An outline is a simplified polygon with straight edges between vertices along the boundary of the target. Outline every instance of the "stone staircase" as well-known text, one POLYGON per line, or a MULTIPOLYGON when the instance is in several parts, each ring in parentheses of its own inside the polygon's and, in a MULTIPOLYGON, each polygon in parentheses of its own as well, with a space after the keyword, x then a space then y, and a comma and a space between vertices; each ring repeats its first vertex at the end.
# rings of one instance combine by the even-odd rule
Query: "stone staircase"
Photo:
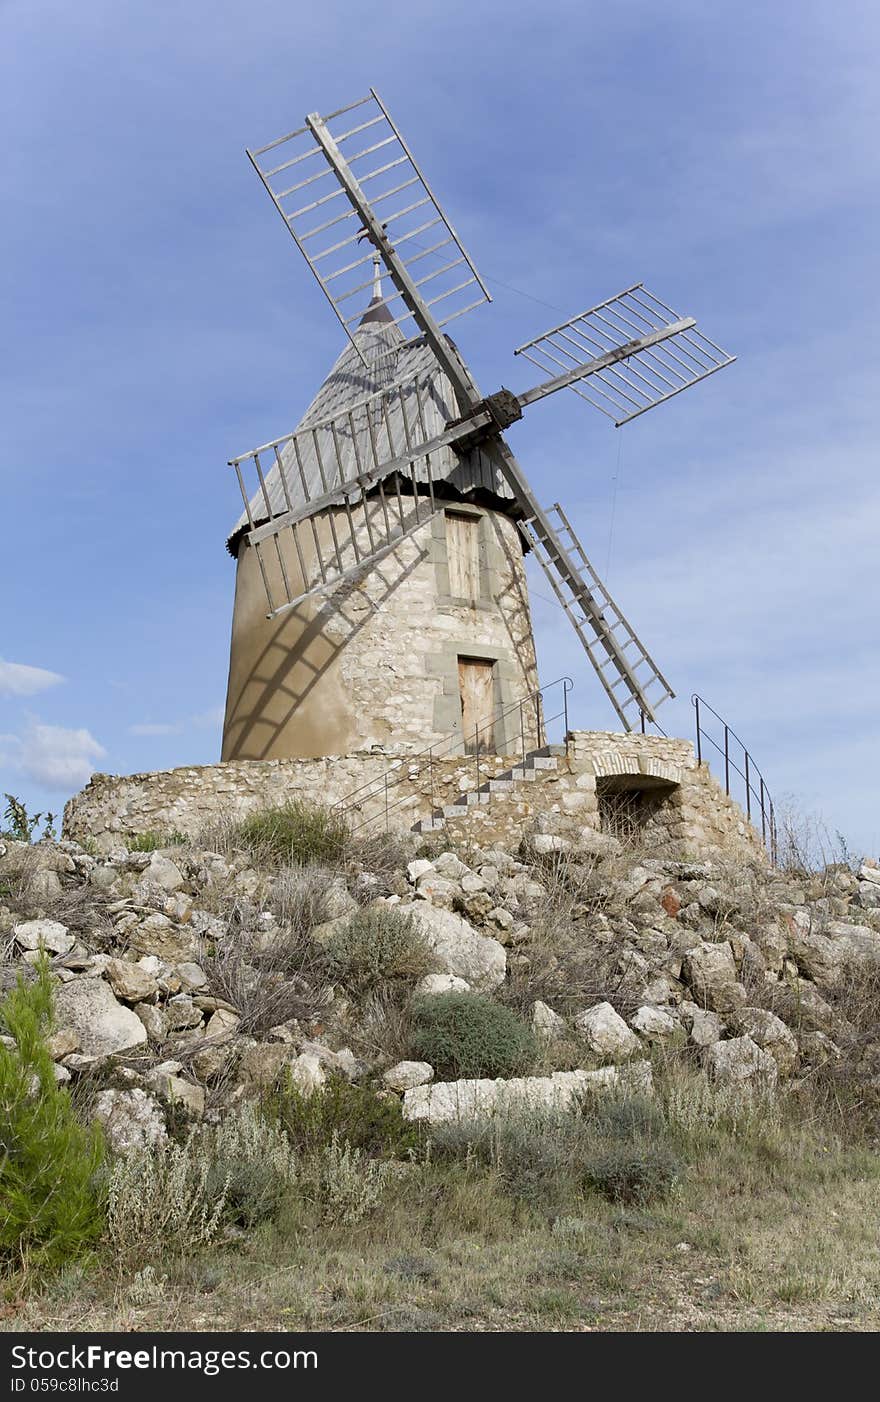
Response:
POLYGON ((522 760, 483 783, 478 788, 464 791, 458 794, 452 802, 434 810, 429 818, 417 821, 412 828, 413 832, 425 833, 442 830, 449 821, 466 816, 473 808, 491 803, 494 797, 503 795, 514 796, 519 785, 534 781, 544 772, 557 770, 560 758, 566 755, 566 745, 548 745, 526 753, 522 760))

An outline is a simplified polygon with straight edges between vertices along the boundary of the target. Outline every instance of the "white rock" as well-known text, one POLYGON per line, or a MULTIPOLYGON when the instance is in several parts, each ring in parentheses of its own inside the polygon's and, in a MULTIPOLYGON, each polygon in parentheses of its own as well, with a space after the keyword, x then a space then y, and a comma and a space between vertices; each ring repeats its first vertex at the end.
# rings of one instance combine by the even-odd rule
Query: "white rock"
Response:
POLYGON ((470 982, 451 974, 432 973, 424 976, 417 984, 414 991, 417 996, 433 996, 451 992, 468 992, 472 991, 470 982))
POLYGON ((320 1089, 325 1084, 327 1077, 321 1058, 313 1053, 301 1053, 291 1064, 289 1073, 291 1080, 301 1091, 310 1092, 320 1089))
POLYGON ((423 934, 439 965, 438 971, 464 978, 478 991, 491 991, 502 983, 506 975, 506 951, 498 941, 474 930, 467 921, 450 911, 420 901, 399 906, 401 913, 411 916, 416 928, 423 934))
POLYGON ((207 1023, 205 1031, 206 1038, 221 1039, 226 1040, 234 1035, 240 1025, 241 1018, 227 1009, 219 1008, 212 1014, 207 1023))
POLYGON ((415 885, 422 876, 433 870, 433 863, 425 859, 418 859, 409 862, 407 866, 407 874, 409 881, 415 885))
POLYGON ((112 1149, 121 1154, 150 1149, 168 1140, 164 1118, 157 1101, 141 1089, 135 1088, 130 1090, 108 1089, 99 1092, 94 1104, 94 1116, 102 1125, 112 1149))
POLYGON ((729 942, 702 941, 684 954, 682 965, 684 978, 695 994, 694 1001, 717 1012, 724 1012, 741 1005, 746 999, 745 991, 736 979, 736 968, 732 946, 729 942))
POLYGON ((860 881, 865 881, 880 885, 880 868, 872 863, 865 862, 861 865, 858 875, 860 881))
POLYGON ((167 857, 158 852, 152 852, 149 864, 145 870, 144 875, 147 880, 170 893, 177 891, 185 884, 185 879, 176 864, 167 857))
POLYGON ((13 927, 13 934, 22 949, 36 951, 42 947, 49 953, 61 955, 68 952, 75 944, 75 936, 70 934, 67 927, 60 922, 48 919, 35 919, 18 924, 13 927))
POLYGON ((595 1071, 579 1070, 555 1073, 550 1076, 489 1080, 466 1080, 419 1086, 404 1092, 403 1109, 406 1118, 413 1121, 424 1120, 431 1123, 478 1119, 525 1110, 558 1111, 573 1109, 585 1094, 599 1094, 621 1086, 642 1093, 652 1093, 651 1062, 641 1061, 624 1068, 608 1067, 595 1071))
POLYGON ((674 1018, 664 1009, 648 1005, 642 1005, 630 1019, 630 1025, 633 1030, 650 1042, 660 1042, 676 1034, 678 1026, 674 1018))
POLYGON ((747 1035, 724 1041, 719 1041, 705 1051, 705 1063, 710 1074, 716 1080, 726 1082, 739 1082, 757 1079, 769 1084, 775 1084, 778 1074, 776 1061, 769 1053, 763 1050, 747 1035))
POLYGON ((432 862, 434 870, 440 875, 454 881, 459 881, 471 871, 453 852, 445 852, 432 862))
POLYGON ((55 1008, 56 1024, 59 1029, 69 1028, 78 1033, 85 1056, 105 1056, 120 1053, 144 1044, 147 1040, 147 1031, 140 1019, 129 1009, 118 1003, 109 984, 100 978, 82 977, 62 986, 55 991, 55 1008))
POLYGON ((532 1006, 531 1023, 534 1034, 541 1040, 548 1043, 561 1039, 565 1035, 566 1027, 565 1020, 545 1003, 538 999, 532 1006))
POLYGON ((208 985, 208 978, 201 966, 194 962, 187 961, 176 964, 174 970, 180 980, 183 990, 190 992, 201 990, 208 985))
POLYGON ((162 961, 154 955, 145 955, 137 960, 138 966, 154 977, 159 975, 163 967, 162 961))
POLYGON ((779 1074, 785 1076, 792 1071, 797 1061, 798 1047, 796 1038, 784 1022, 769 1010, 757 1007, 745 1007, 731 1019, 733 1029, 742 1035, 750 1037, 760 1048, 771 1055, 776 1063, 779 1074))
POLYGON ((641 1042, 609 1002, 603 1002, 577 1014, 573 1021, 578 1033, 595 1054, 603 1057, 616 1058, 626 1057, 641 1052, 641 1042))
POLYGON ((110 958, 105 969, 105 975, 115 995, 124 1001, 130 1003, 138 1003, 147 1002, 158 993, 158 984, 153 976, 137 964, 122 959, 110 958))
POLYGON ((558 835, 542 833, 535 833, 531 839, 531 846, 536 854, 541 855, 557 852, 564 852, 570 850, 572 846, 571 842, 558 835))
POLYGON ((432 1081, 434 1076, 434 1069, 429 1063, 416 1061, 403 1061, 383 1072, 383 1081, 388 1088, 396 1091, 403 1092, 432 1081))
POLYGON ((705 1047, 720 1041, 726 1026, 718 1014, 702 1008, 693 1002, 685 1001, 680 1006, 679 1012, 690 1039, 696 1046, 705 1047))

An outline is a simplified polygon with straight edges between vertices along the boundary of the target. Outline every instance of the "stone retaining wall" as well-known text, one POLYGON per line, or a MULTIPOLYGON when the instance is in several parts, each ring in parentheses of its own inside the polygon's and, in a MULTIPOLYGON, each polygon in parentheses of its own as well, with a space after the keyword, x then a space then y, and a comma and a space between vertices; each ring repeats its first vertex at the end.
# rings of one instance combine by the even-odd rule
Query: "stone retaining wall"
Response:
MULTIPOLYGON (((463 757, 427 761, 403 755, 365 751, 343 756, 234 762, 123 776, 96 775, 65 807, 64 834, 77 840, 91 839, 103 851, 136 834, 178 832, 194 838, 218 822, 232 822, 296 796, 331 804, 355 801, 350 818, 368 832, 387 827, 404 831, 463 792, 510 767, 516 757, 482 756, 479 762, 463 757)), ((600 793, 609 786, 651 793, 653 802, 644 833, 659 855, 697 857, 711 852, 753 858, 763 851, 760 838, 737 805, 726 796, 705 765, 698 765, 690 742, 662 737, 596 732, 571 732, 567 757, 559 759, 557 771, 540 772, 532 782, 521 782, 449 823, 450 831, 483 844, 517 845, 524 832, 537 829, 564 834, 582 828, 599 829, 602 824, 600 793)))

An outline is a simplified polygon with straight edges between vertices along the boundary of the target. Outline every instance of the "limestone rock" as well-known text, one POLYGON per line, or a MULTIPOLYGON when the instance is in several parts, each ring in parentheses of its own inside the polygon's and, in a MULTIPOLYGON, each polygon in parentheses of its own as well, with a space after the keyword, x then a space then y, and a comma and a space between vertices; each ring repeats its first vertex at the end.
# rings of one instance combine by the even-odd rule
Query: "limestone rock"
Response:
POLYGON ((173 893, 177 891, 185 884, 185 880, 178 866, 166 856, 157 851, 151 853, 149 863, 144 872, 145 879, 169 893, 173 893))
POLYGON ((557 1111, 572 1109, 585 1095, 601 1094, 624 1086, 635 1093, 650 1094, 652 1090, 651 1064, 647 1060, 626 1067, 608 1067, 595 1071, 579 1070, 555 1073, 549 1076, 491 1080, 477 1079, 421 1085, 406 1091, 403 1098, 403 1113, 408 1120, 435 1123, 480 1119, 522 1110, 557 1111))
POLYGON ((741 1036, 729 1040, 716 1042, 705 1051, 705 1063, 710 1075, 717 1081, 724 1082, 762 1081, 770 1085, 775 1084, 778 1074, 776 1061, 768 1052, 763 1050, 748 1036, 741 1036))
POLYGON ((195 952, 193 935, 176 925, 166 916, 158 912, 148 916, 131 930, 128 937, 131 947, 140 954, 157 956, 165 962, 174 964, 185 961, 195 952))
POLYGON ((147 1032, 141 1020, 129 1009, 121 1005, 116 999, 109 984, 101 978, 81 977, 55 990, 56 1023, 59 1029, 71 1029, 78 1034, 84 1055, 101 1057, 121 1053, 142 1045, 147 1041, 147 1032))
POLYGON ((145 1027, 149 1040, 161 1044, 167 1037, 169 1033, 169 1025, 167 1016, 163 1009, 154 1004, 148 1003, 140 1003, 135 1005, 133 1011, 145 1027))
POLYGON ((564 1037, 566 1030, 566 1024, 564 1018, 557 1013, 541 1000, 537 1000, 532 1007, 531 1021, 532 1029, 536 1037, 543 1042, 549 1044, 564 1037))
POLYGON ((94 1116, 101 1124, 111 1147, 116 1153, 123 1154, 152 1149, 168 1139, 164 1117, 156 1099, 140 1088, 126 1089, 105 1089, 97 1095, 94 1105, 94 1116))
POLYGON ((313 1052, 303 1052, 290 1065, 290 1076, 292 1083, 305 1093, 309 1093, 319 1090, 326 1083, 327 1075, 321 1058, 313 1052))
POLYGON ((184 1079, 180 1075, 164 1073, 152 1077, 151 1082, 156 1088, 161 1097, 172 1107, 182 1108, 186 1113, 198 1119, 204 1114, 206 1098, 204 1088, 184 1079))
POLYGON ((236 1014, 224 1008, 217 1008, 210 1017, 205 1028, 206 1038, 217 1040, 228 1040, 237 1032, 242 1019, 236 1014))
POLYGON ((358 908, 358 904, 348 891, 344 879, 340 877, 333 879, 321 897, 320 904, 320 912, 323 922, 353 915, 358 908))
POLYGON ((451 974, 432 973, 424 976, 416 985, 414 992, 416 996, 433 996, 450 992, 472 992, 472 985, 464 979, 451 974))
POLYGON ((708 1047, 721 1040, 725 1030, 725 1024, 717 1013, 702 1008, 695 1003, 686 1001, 681 1004, 679 1011, 685 1027, 689 1034, 690 1040, 696 1047, 708 1047))
POLYGON ((53 1060, 57 1061, 76 1052, 80 1049, 80 1041, 78 1033, 71 1029, 63 1029, 46 1038, 46 1045, 53 1060))
POLYGON ((433 870, 433 863, 425 859, 416 859, 408 863, 407 868, 407 875, 409 880, 412 884, 416 884, 420 878, 433 870))
POLYGON ((417 894, 421 899, 442 907, 450 907, 458 894, 459 888, 457 883, 439 874, 433 870, 419 879, 416 889, 417 894))
POLYGON ((603 1002, 577 1014, 573 1021, 577 1032, 596 1055, 614 1059, 627 1057, 642 1052, 641 1042, 609 1002, 603 1002))
POLYGON ((497 940, 477 932, 464 919, 450 911, 421 902, 399 905, 400 913, 411 916, 414 924, 424 937, 433 952, 441 972, 455 975, 466 980, 475 990, 489 992, 505 981, 507 957, 504 948, 497 940))
POLYGON ((290 1054, 289 1048, 283 1043, 254 1043, 243 1050, 239 1061, 238 1070, 242 1082, 250 1088, 261 1089, 271 1086, 275 1082, 290 1054))
POLYGON ((641 1005, 629 1020, 631 1028, 649 1042, 662 1042, 676 1035, 679 1031, 676 1021, 665 1009, 649 1005, 641 1005))
POLYGON ((793 1034, 783 1021, 769 1010, 756 1007, 747 1007, 734 1014, 731 1020, 731 1027, 740 1035, 750 1037, 755 1044, 773 1057, 780 1075, 785 1077, 793 1070, 798 1058, 798 1044, 793 1034))
POLYGON ((737 983, 735 962, 732 948, 729 942, 717 942, 702 941, 684 954, 682 964, 683 976, 695 995, 695 1001, 717 1012, 724 1012, 745 1002, 745 990, 737 983))
POLYGON ((434 1074, 434 1069, 429 1063, 416 1061, 402 1061, 385 1071, 382 1078, 385 1085, 391 1090, 402 1092, 427 1083, 433 1080, 434 1074))
POLYGON ((158 985, 154 977, 139 965, 122 959, 111 958, 105 967, 105 975, 116 997, 127 1003, 144 1003, 156 996, 158 990, 158 985))
POLYGON ((17 924, 13 928, 13 934, 20 947, 25 950, 36 951, 42 948, 51 954, 61 955, 67 953, 75 943, 75 936, 70 934, 67 927, 58 921, 47 919, 34 919, 17 924))
POLYGON ((572 842, 558 835, 546 833, 535 833, 530 840, 530 844, 534 852, 538 855, 542 855, 565 852, 571 850, 572 842))
POLYGON ((199 991, 207 987, 208 983, 208 977, 200 965, 191 961, 184 961, 175 966, 174 971, 180 981, 183 991, 191 993, 199 991))

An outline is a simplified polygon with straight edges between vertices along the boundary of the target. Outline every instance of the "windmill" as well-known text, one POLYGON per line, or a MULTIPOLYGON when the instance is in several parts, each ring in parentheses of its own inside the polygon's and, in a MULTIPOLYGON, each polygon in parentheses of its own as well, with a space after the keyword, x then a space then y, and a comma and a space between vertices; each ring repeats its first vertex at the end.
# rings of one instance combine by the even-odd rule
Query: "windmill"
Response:
MULTIPOLYGON (((325 116, 310 114, 302 127, 247 155, 337 317, 350 343, 298 428, 232 459, 245 507, 229 545, 251 572, 246 589, 239 574, 223 758, 258 758, 287 753, 345 753, 345 725, 335 749, 309 739, 309 725, 301 722, 295 749, 277 739, 303 711, 304 699, 359 625, 354 614, 378 610, 376 580, 391 593, 396 585, 386 570, 409 542, 429 540, 451 499, 490 506, 493 525, 522 536, 518 546, 532 549, 625 730, 654 721, 656 708, 675 693, 600 579, 560 505, 543 509, 504 435, 527 409, 567 388, 621 426, 721 369, 734 359, 702 334, 691 316, 681 316, 638 282, 516 348, 515 352, 545 376, 528 390, 483 394, 444 326, 492 298, 381 98, 372 88, 367 97, 325 116), (300 639, 322 634, 327 646, 304 661, 300 639), (298 649, 300 680, 291 683, 285 662, 298 649), (300 620, 291 642, 278 631, 291 616, 300 620), (259 576, 262 590, 258 628, 253 581, 259 576)), ((534 654, 526 599, 518 645, 505 615, 521 689, 534 677, 534 654)), ((433 730, 468 729, 464 691, 461 716, 447 708, 433 730)), ((458 663, 496 664, 465 639, 458 663)), ((506 581, 507 591, 525 590, 520 563, 506 581)), ((409 618, 414 637, 431 629, 425 614, 409 618)), ((333 702, 325 689, 320 725, 333 702)), ((465 601, 451 592, 451 612, 465 601)), ((412 738, 403 724, 396 738, 412 738)))

